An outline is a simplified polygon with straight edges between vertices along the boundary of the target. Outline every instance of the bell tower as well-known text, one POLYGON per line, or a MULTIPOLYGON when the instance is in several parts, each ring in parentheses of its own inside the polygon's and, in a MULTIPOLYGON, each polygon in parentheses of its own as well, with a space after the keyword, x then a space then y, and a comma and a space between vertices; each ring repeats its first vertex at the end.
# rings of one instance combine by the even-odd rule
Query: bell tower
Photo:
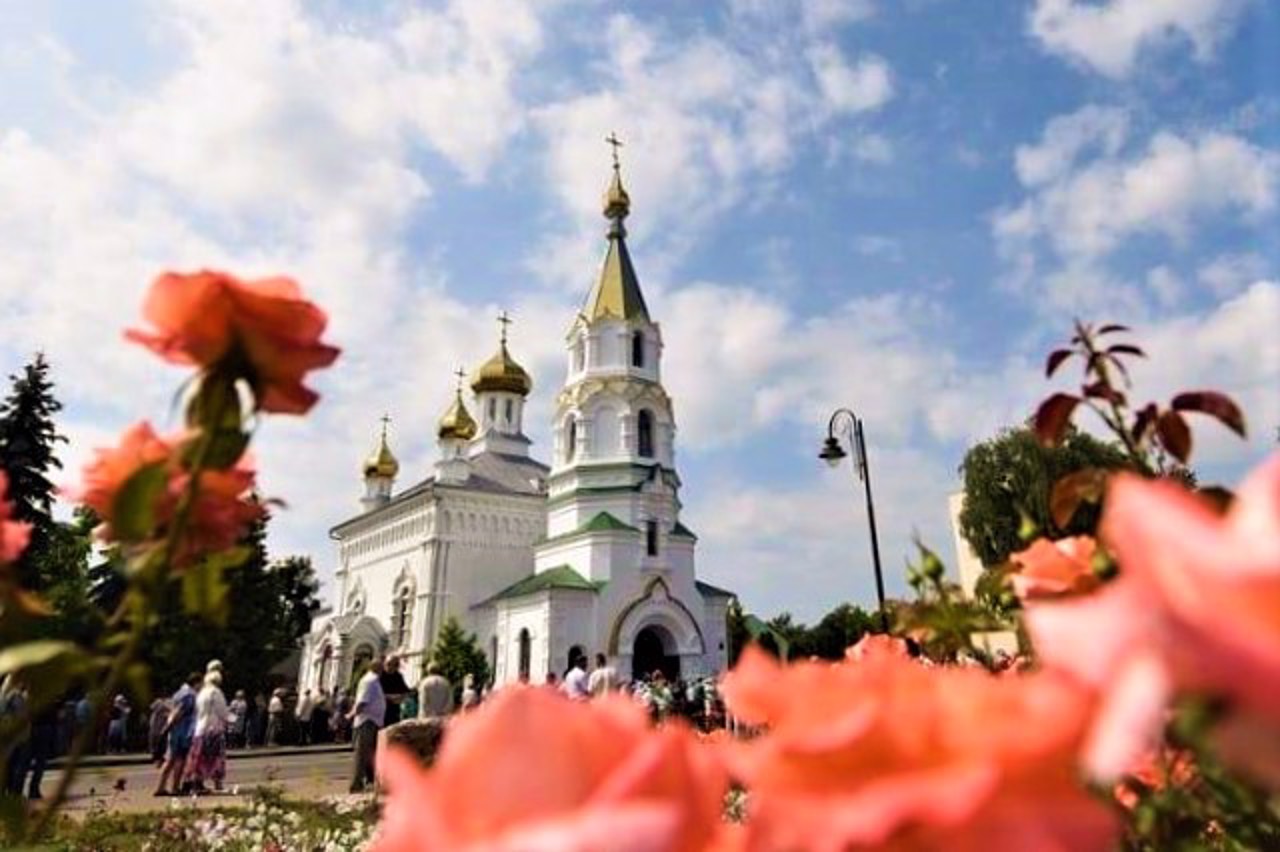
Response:
MULTIPOLYGON (((687 533, 679 523, 679 478, 675 468, 675 425, 671 401, 661 382, 662 339, 660 326, 651 318, 626 241, 631 202, 623 181, 616 137, 606 139, 613 148, 612 172, 603 197, 603 214, 607 222, 605 255, 595 281, 566 335, 567 378, 556 400, 552 470, 548 479, 549 496, 548 539, 609 530, 615 539, 626 538, 640 563, 653 569, 668 564, 666 549, 671 540, 687 533)), ((624 563, 584 556, 585 564, 574 569, 591 580, 608 580, 624 563)))

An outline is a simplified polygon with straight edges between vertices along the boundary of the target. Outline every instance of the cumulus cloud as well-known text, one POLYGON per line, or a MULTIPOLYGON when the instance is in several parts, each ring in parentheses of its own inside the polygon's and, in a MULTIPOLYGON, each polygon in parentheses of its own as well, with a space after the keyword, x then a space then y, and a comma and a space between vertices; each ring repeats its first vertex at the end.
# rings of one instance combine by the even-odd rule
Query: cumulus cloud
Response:
MULTIPOLYGON (((562 230, 545 239, 530 264, 542 276, 578 291, 586 255, 579 246, 592 246, 600 228, 599 203, 604 170, 584 168, 584 163, 604 163, 602 128, 616 130, 623 138, 626 175, 635 211, 633 237, 650 258, 678 258, 695 242, 710 221, 738 203, 759 203, 769 195, 769 181, 793 163, 805 145, 820 142, 839 122, 880 109, 893 96, 892 73, 885 59, 870 54, 850 62, 826 34, 811 32, 806 15, 844 23, 858 19, 854 3, 806 4, 804 15, 773 2, 735 3, 731 11, 754 25, 680 37, 658 22, 618 13, 585 46, 595 55, 608 57, 589 86, 545 102, 534 111, 534 125, 545 141, 547 181, 571 217, 562 230), (768 28, 757 25, 764 18, 774 22, 768 28)), ((892 143, 882 135, 862 131, 853 152, 860 159, 882 163, 892 158, 892 143)))
POLYGON ((996 211, 992 230, 1001 253, 1011 265, 1011 281, 1027 283, 1054 277, 1058 286, 1049 294, 1053 308, 1096 307, 1111 294, 1119 294, 1127 309, 1141 302, 1141 288, 1125 285, 1117 287, 1104 262, 1134 237, 1159 236, 1180 247, 1188 244, 1198 225, 1228 217, 1247 223, 1258 222, 1276 210, 1280 173, 1280 152, 1260 146, 1240 136, 1214 130, 1180 133, 1168 129, 1156 131, 1143 146, 1133 145, 1126 115, 1122 110, 1089 105, 1074 113, 1051 119, 1037 143, 1017 147, 1014 160, 1015 171, 1027 194, 1021 203, 996 211), (1057 267, 1046 273, 1043 268, 1047 258, 1057 267))
POLYGON ((1244 0, 1106 0, 1100 3, 1087 0, 1037 0, 1029 15, 1029 29, 1047 51, 1064 57, 1110 78, 1123 78, 1132 73, 1140 56, 1145 50, 1182 42, 1189 42, 1198 61, 1205 62, 1212 58, 1216 49, 1235 27, 1244 0))
POLYGON ((822 43, 811 48, 807 54, 827 106, 837 113, 870 111, 881 107, 892 97, 894 89, 889 65, 883 58, 874 55, 864 56, 853 64, 849 63, 838 46, 831 43, 822 43))
MULTIPOLYGON (((21 129, 0 130, 0 301, 6 321, 2 349, 13 362, 38 347, 51 355, 61 396, 67 401, 68 470, 127 422, 142 416, 173 423, 172 390, 183 375, 120 340, 121 329, 137 323, 137 306, 147 283, 160 268, 223 267, 248 275, 288 272, 303 281, 308 294, 332 312, 331 338, 346 350, 338 366, 315 379, 324 399, 308 419, 272 418, 258 434, 264 491, 292 504, 273 524, 273 547, 314 551, 324 565, 323 530, 355 508, 358 461, 373 439, 377 417, 390 410, 407 478, 428 474, 434 421, 448 396, 451 369, 487 358, 494 343, 496 306, 473 306, 454 294, 430 257, 408 261, 402 238, 411 213, 428 200, 433 177, 413 164, 415 147, 437 151, 440 165, 470 179, 480 179, 527 115, 514 80, 540 49, 544 4, 458 1, 432 9, 403 7, 386 16, 353 23, 328 21, 290 0, 261 3, 166 3, 151 24, 174 49, 170 62, 134 89, 94 100, 91 113, 78 101, 63 106, 84 121, 76 132, 37 136, 21 129)), ((514 333, 525 363, 548 374, 561 357, 555 340, 514 333)), ((524 294, 511 307, 532 324, 560 323, 571 307, 524 294)), ((63 64, 50 70, 61 79, 76 69, 63 64)))

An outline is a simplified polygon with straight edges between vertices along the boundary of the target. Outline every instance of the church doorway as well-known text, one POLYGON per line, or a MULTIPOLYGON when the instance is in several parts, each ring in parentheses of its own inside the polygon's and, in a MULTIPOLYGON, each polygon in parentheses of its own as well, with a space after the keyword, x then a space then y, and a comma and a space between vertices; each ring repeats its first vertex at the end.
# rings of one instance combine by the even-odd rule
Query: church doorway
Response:
POLYGON ((637 633, 634 644, 632 660, 633 678, 637 680, 649 678, 655 671, 661 671, 668 681, 677 681, 680 675, 680 657, 675 653, 676 643, 670 632, 658 625, 650 625, 643 628, 637 633))

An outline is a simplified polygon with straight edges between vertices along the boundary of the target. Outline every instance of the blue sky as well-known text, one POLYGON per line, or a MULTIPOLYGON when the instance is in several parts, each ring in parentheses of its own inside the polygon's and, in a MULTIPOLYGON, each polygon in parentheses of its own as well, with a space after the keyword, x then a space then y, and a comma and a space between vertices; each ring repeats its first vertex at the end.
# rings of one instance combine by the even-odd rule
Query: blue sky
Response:
POLYGON ((551 397, 563 378, 562 330, 589 286, 603 247, 599 200, 607 175, 606 132, 619 132, 632 204, 633 252, 651 307, 664 328, 666 381, 675 399, 686 521, 699 534, 702 575, 739 591, 750 608, 814 618, 841 599, 873 600, 864 514, 845 472, 830 474, 814 458, 830 410, 850 405, 866 420, 890 590, 903 590, 900 567, 914 533, 950 553, 945 503, 966 445, 1026 416, 1048 387, 1038 375, 1043 353, 1079 317, 1127 321, 1154 358, 1138 372, 1139 391, 1158 397, 1184 387, 1224 387, 1246 406, 1254 437, 1241 443, 1208 423, 1198 430, 1200 464, 1209 475, 1231 481, 1265 454, 1280 418, 1280 52, 1280 6, 1260 0, 811 0, 730 0, 721 3, 476 0, 433 3, 142 0, 97 4, 0 0, 0 361, 10 371, 37 347, 50 353, 66 403, 69 468, 140 416, 172 423, 171 392, 180 375, 119 341, 151 276, 161 268, 223 267, 249 274, 291 272, 330 312, 344 359, 317 383, 326 398, 307 421, 268 420, 258 450, 265 489, 290 504, 272 531, 275 550, 311 552, 324 576, 333 570, 326 530, 356 506, 359 467, 383 410, 391 412, 406 485, 429 472, 452 369, 488 357, 499 309, 514 312, 513 349, 535 375, 529 429, 545 457, 551 397))

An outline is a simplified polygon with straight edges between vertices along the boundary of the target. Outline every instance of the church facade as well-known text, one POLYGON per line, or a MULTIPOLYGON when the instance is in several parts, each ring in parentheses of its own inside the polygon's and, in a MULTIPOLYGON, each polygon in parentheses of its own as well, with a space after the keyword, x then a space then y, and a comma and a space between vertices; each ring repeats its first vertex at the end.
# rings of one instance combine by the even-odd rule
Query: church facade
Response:
POLYGON ((623 677, 641 678, 660 670, 669 678, 714 674, 726 666, 726 614, 733 594, 696 579, 696 536, 680 522, 680 481, 675 462, 675 418, 661 379, 662 330, 649 314, 625 240, 630 203, 616 161, 604 202, 608 244, 599 276, 566 336, 567 375, 555 401, 551 465, 533 458, 522 422, 532 379, 509 353, 505 321, 498 351, 470 377, 471 408, 460 384, 438 427, 438 458, 432 475, 397 492, 399 466, 384 432, 363 468, 365 488, 360 513, 332 528, 338 562, 332 608, 316 618, 303 648, 298 687, 324 691, 345 687, 373 655, 396 653, 406 660, 405 677, 415 682, 444 621, 451 617, 477 636, 497 685, 523 680, 538 683, 565 670, 572 655, 604 653, 623 677))

